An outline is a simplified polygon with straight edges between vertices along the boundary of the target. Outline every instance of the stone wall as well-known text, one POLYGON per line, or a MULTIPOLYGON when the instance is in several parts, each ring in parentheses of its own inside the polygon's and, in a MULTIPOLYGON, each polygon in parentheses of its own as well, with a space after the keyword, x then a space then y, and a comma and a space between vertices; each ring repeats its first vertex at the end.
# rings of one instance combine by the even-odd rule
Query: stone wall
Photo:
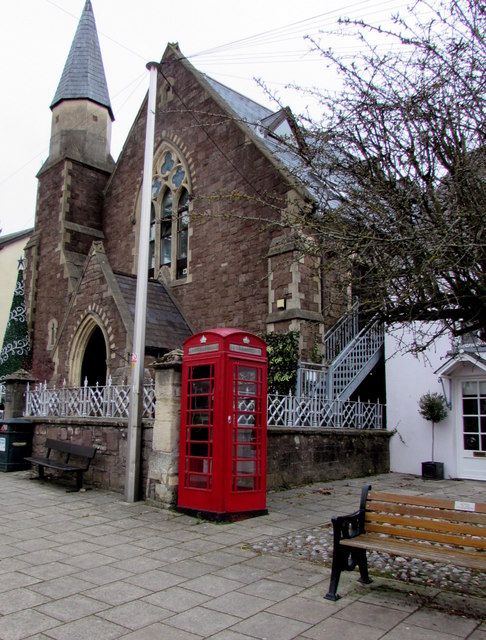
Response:
MULTIPOLYGON (((320 311, 320 284, 314 275, 316 264, 302 264, 290 250, 269 266, 268 252, 276 236, 289 235, 291 228, 282 223, 281 216, 288 206, 290 193, 297 199, 290 180, 270 158, 263 143, 246 135, 237 119, 229 118, 211 87, 176 54, 164 60, 164 78, 159 74, 154 146, 156 163, 161 149, 167 144, 174 147, 187 164, 191 188, 187 277, 166 283, 195 332, 221 326, 242 327, 255 333, 268 331, 268 314, 272 314, 271 323, 278 323, 278 332, 294 328, 307 332, 307 326, 299 326, 300 319, 322 322, 320 311), (277 298, 286 298, 294 313, 290 318, 275 306, 277 298), (273 277, 279 293, 272 290, 273 277)), ((140 211, 139 191, 141 187, 146 109, 141 109, 105 193, 103 216, 106 255, 114 271, 135 273, 137 239, 140 211)))
POLYGON ((285 429, 272 428, 268 429, 267 474, 267 489, 276 489, 289 486, 297 486, 314 482, 361 477, 378 473, 389 473, 389 440, 391 433, 387 431, 362 430, 354 429, 340 430, 302 429, 285 427, 285 429))
POLYGON ((93 242, 102 238, 101 221, 102 191, 109 176, 106 172, 65 160, 43 168, 39 174, 35 230, 26 248, 27 267, 25 276, 27 309, 33 347, 31 372, 36 380, 51 380, 55 369, 54 357, 61 361, 60 380, 66 374, 66 353, 55 354, 50 343, 49 327, 54 320, 57 327, 61 327, 85 259, 93 242))
MULTIPOLYGON (((46 438, 54 438, 97 448, 97 453, 89 469, 84 475, 86 484, 99 488, 107 489, 123 493, 125 482, 125 467, 127 440, 127 421, 105 419, 43 418, 34 418, 33 455, 44 455, 46 438)), ((148 471, 148 460, 152 449, 153 427, 151 420, 143 423, 142 436, 142 474, 141 491, 144 495, 148 471)))
MULTIPOLYGON (((391 433, 386 431, 294 429, 290 428, 281 429, 271 428, 268 432, 267 473, 267 490, 273 490, 315 482, 366 476, 389 471, 389 440, 391 433)), ((90 469, 85 475, 86 484, 123 493, 124 489, 127 428, 126 421, 87 419, 37 419, 34 423, 33 454, 44 454, 46 437, 72 441, 76 443, 97 447, 98 451, 90 469)), ((143 496, 170 507, 171 501, 166 494, 155 488, 165 481, 167 466, 167 453, 155 450, 153 446, 153 425, 148 420, 144 425, 142 433, 142 481, 140 485, 143 496), (157 471, 161 477, 157 482, 157 471)), ((173 497, 176 498, 176 487, 172 485, 173 497)), ((177 458, 178 452, 176 448, 173 453, 177 458)))

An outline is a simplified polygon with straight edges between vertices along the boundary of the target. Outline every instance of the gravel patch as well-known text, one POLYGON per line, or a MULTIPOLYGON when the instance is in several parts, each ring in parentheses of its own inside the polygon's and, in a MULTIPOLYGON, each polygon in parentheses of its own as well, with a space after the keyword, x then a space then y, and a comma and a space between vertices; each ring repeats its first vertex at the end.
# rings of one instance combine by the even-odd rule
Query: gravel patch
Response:
MULTIPOLYGON (((372 551, 368 555, 368 565, 370 573, 414 584, 434 586, 445 590, 468 594, 480 597, 486 597, 486 577, 485 573, 438 563, 433 563, 413 558, 398 557, 372 551)), ((279 554, 325 565, 330 568, 332 561, 332 526, 324 526, 305 529, 290 533, 285 536, 269 538, 252 545, 252 549, 263 554, 279 554)))

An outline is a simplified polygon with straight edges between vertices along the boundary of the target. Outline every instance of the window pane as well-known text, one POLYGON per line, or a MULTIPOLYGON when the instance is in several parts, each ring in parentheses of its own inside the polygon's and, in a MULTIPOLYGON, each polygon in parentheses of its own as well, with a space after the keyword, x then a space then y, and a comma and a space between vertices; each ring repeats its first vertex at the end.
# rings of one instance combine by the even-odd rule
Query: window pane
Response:
POLYGON ((189 199, 187 190, 183 189, 180 196, 177 209, 178 213, 177 222, 177 271, 176 278, 186 277, 187 261, 188 233, 189 216, 188 215, 188 203, 189 199))
POLYGON ((162 216, 164 219, 167 218, 172 219, 172 192, 168 189, 165 194, 163 199, 162 210, 162 216))
POLYGON ((161 253, 160 262, 161 265, 170 265, 171 261, 171 237, 161 238, 161 244, 160 255, 161 253))
POLYGON ((162 206, 161 240, 160 245, 160 265, 170 265, 171 261, 172 233, 172 194, 168 189, 164 195, 162 206))
POLYGON ((151 207, 150 227, 149 248, 149 269, 154 269, 155 265, 155 237, 156 229, 155 216, 156 218, 155 212, 155 208, 152 202, 151 207))
POLYGON ((477 399, 463 399, 463 413, 467 415, 477 415, 478 413, 478 404, 477 399))
POLYGON ((479 427, 478 418, 473 416, 469 417, 465 416, 463 419, 464 428, 464 432, 477 432, 479 427))
POLYGON ((477 394, 477 383, 475 382, 462 382, 463 397, 468 396, 476 396, 477 394))
POLYGON ((174 160, 173 160, 171 152, 167 152, 165 156, 164 161, 161 167, 161 174, 164 175, 170 172, 172 169, 174 165, 174 160))
POLYGON ((152 199, 156 199, 160 191, 162 184, 162 180, 158 177, 157 177, 153 180, 152 189, 152 199))
POLYGON ((464 437, 464 449, 467 450, 479 450, 479 435, 475 435, 467 434, 464 437))
POLYGON ((185 172, 183 168, 179 165, 176 170, 172 179, 172 181, 175 187, 178 188, 180 187, 183 181, 185 176, 185 172))

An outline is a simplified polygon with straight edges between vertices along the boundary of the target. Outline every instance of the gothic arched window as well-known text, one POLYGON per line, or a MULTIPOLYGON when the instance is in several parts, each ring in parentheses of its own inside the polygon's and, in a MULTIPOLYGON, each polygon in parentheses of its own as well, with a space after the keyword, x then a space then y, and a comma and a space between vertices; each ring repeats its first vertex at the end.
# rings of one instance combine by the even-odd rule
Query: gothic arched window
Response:
POLYGON ((188 268, 188 242, 190 185, 186 167, 182 160, 174 149, 166 147, 154 163, 154 175, 152 185, 152 198, 150 236, 149 267, 151 275, 157 278, 162 268, 166 268, 171 280, 187 278, 188 268))

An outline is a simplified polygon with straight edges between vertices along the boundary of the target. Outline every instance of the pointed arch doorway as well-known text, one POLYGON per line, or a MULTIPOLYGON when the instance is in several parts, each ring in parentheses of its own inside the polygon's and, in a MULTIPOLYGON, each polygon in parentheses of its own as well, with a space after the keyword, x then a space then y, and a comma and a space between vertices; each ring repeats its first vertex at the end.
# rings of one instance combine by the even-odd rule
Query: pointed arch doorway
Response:
POLYGON ((81 365, 81 381, 82 386, 86 379, 88 386, 94 386, 98 383, 101 387, 106 384, 107 370, 107 352, 105 338, 103 332, 100 327, 96 325, 87 342, 84 352, 81 365))

